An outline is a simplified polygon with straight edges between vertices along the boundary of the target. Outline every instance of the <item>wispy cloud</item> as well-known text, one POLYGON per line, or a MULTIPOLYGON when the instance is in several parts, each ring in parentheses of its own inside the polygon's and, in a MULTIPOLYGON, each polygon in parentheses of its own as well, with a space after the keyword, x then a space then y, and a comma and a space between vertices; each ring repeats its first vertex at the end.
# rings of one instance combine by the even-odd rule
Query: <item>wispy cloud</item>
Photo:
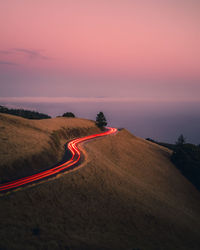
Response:
POLYGON ((11 54, 14 53, 10 50, 0 50, 0 54, 9 55, 7 54, 11 54))
POLYGON ((0 61, 0 65, 7 65, 14 66, 19 64, 13 63, 15 62, 5 61, 0 61))
POLYGON ((16 54, 20 54, 24 56, 29 58, 30 59, 35 59, 50 60, 51 58, 44 55, 43 54, 41 51, 41 50, 28 49, 24 48, 11 48, 13 49, 4 50, 0 50, 0 54, 5 55, 16 54))
POLYGON ((40 50, 33 50, 21 48, 13 48, 12 50, 16 53, 20 53, 26 55, 24 56, 28 56, 31 59, 41 59, 48 60, 51 58, 49 57, 48 57, 42 54, 40 50))

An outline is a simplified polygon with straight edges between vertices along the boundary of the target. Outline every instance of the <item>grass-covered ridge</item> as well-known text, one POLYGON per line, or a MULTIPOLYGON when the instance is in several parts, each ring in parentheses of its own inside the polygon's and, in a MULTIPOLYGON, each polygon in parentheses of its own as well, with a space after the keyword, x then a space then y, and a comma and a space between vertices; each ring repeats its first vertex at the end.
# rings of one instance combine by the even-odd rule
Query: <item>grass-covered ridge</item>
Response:
POLYGON ((64 154, 64 145, 67 141, 77 137, 81 137, 87 135, 99 132, 99 131, 94 122, 88 120, 75 118, 66 118, 62 117, 50 119, 36 120, 30 120, 15 116, 6 114, 0 114, 0 149, 1 147, 0 156, 0 182, 4 182, 32 174, 52 166, 54 164, 61 159, 64 154))
MULTIPOLYGON (((171 151, 166 148, 136 137, 122 129, 119 133, 91 141, 81 146, 85 152, 87 160, 81 167, 69 173, 62 175, 58 178, 44 182, 38 185, 26 188, 6 196, 1 197, 0 216, 0 249, 65 249, 72 250, 117 249, 130 249, 153 250, 158 249, 167 250, 171 249, 182 250, 199 250, 200 240, 200 193, 180 173, 170 161, 171 151)), ((60 120, 55 119, 54 123, 60 123, 60 120)), ((50 124, 55 130, 55 125, 50 124)), ((40 125, 40 129, 45 124, 40 125)))

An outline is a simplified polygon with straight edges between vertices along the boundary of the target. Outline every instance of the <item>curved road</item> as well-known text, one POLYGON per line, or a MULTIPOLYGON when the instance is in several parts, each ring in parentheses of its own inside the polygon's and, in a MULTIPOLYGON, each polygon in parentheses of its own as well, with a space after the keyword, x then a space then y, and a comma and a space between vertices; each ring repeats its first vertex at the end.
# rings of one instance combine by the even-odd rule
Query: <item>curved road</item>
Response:
POLYGON ((99 134, 96 134, 73 140, 68 143, 67 146, 72 155, 71 159, 58 166, 52 168, 33 175, 18 179, 17 180, 8 182, 0 185, 0 192, 2 192, 9 191, 27 184, 36 182, 36 181, 44 179, 48 177, 54 176, 59 173, 64 171, 67 170, 73 166, 74 166, 79 162, 81 155, 81 153, 77 146, 79 143, 87 141, 95 138, 104 136, 116 133, 118 129, 114 128, 107 128, 107 131, 99 134))

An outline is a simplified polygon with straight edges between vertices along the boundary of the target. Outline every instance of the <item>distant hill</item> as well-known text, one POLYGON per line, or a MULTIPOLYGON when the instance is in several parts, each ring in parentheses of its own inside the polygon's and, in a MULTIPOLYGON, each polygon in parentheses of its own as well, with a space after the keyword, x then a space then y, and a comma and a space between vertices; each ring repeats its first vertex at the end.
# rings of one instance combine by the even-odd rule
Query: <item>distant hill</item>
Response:
MULTIPOLYGON (((85 155, 83 163, 77 169, 36 185, 30 186, 0 197, 0 249, 50 249, 87 250, 102 249, 153 250, 157 249, 168 250, 186 250, 190 249, 199 250, 200 242, 200 194, 196 189, 179 171, 172 163, 170 159, 172 151, 159 145, 134 136, 123 128, 117 134, 93 140, 80 146, 85 155)), ((31 161, 23 161, 27 170, 32 160, 31 166, 37 168, 40 161, 45 162, 40 154, 38 159, 29 157, 33 152, 43 153, 48 159, 63 152, 62 147, 68 138, 82 136, 87 133, 95 133, 97 128, 92 121, 74 118, 58 118, 35 121, 9 115, 1 114, 1 131, 6 131, 0 135, 1 145, 4 150, 0 157, 0 162, 4 159, 21 158, 24 153, 31 161), (55 150, 60 143, 59 150, 55 150)), ((9 176, 9 172, 17 169, 17 173, 21 172, 20 165, 13 164, 11 168, 6 168, 1 172, 1 176, 5 175, 9 176)))
POLYGON ((49 115, 41 113, 35 111, 20 109, 10 109, 4 106, 1 106, 0 104, 0 113, 4 113, 18 116, 29 119, 45 119, 52 118, 49 115))

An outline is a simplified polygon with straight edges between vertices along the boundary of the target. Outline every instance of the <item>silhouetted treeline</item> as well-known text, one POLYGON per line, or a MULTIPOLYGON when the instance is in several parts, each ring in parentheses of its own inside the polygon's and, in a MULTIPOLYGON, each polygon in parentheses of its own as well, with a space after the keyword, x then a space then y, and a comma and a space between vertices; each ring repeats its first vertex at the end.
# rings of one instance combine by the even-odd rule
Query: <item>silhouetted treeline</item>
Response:
POLYGON ((31 119, 45 119, 52 118, 49 115, 41 113, 35 111, 20 109, 10 109, 4 106, 1 106, 0 104, 0 113, 4 113, 13 115, 20 116, 24 118, 31 119))
POLYGON ((177 145, 176 145, 175 149, 173 152, 171 159, 172 161, 181 172, 186 177, 196 186, 199 191, 200 189, 200 146, 197 146, 192 144, 186 143, 187 144, 177 145))
POLYGON ((147 140, 160 145, 164 146, 174 151, 173 152, 171 158, 171 159, 175 166, 180 170, 183 175, 187 178, 194 184, 199 191, 200 189, 200 145, 196 145, 188 143, 186 143, 185 138, 181 134, 175 144, 164 143, 158 142, 150 138, 145 139, 147 140))
POLYGON ((168 148, 172 150, 174 150, 176 146, 175 144, 166 143, 162 142, 154 141, 156 140, 149 138, 147 138, 145 139, 149 141, 157 144, 168 148))

